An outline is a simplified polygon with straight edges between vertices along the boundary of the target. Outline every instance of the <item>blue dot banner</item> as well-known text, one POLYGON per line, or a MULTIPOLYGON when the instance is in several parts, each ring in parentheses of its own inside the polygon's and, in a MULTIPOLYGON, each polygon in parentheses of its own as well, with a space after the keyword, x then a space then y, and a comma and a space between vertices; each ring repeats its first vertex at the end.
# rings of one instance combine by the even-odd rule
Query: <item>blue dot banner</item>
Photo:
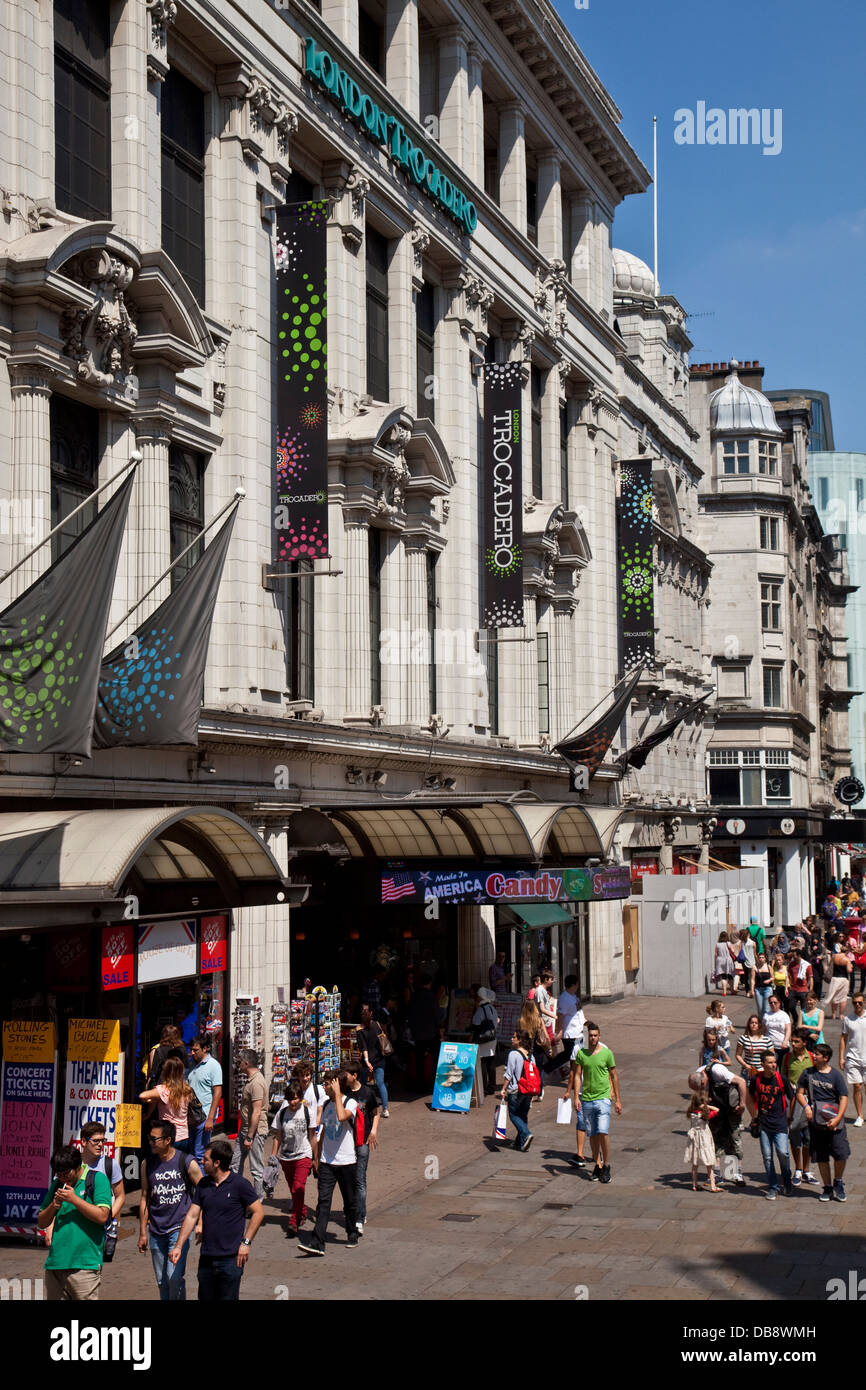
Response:
POLYGON ((654 542, 653 527, 654 511, 651 460, 624 461, 620 468, 619 534, 619 617, 623 670, 626 675, 654 656, 655 644, 654 591, 654 542))

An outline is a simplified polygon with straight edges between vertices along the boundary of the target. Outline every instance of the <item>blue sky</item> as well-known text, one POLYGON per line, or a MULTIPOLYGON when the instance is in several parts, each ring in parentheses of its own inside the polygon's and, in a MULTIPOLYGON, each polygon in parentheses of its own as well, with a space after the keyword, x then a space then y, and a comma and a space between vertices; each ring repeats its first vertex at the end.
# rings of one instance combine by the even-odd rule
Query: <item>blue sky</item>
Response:
MULTIPOLYGON (((764 388, 811 387, 829 391, 836 449, 866 451, 864 392, 866 305, 866 6, 854 0, 807 4, 804 0, 727 0, 724 5, 675 4, 670 0, 591 0, 583 10, 556 0, 558 11, 623 113, 622 130, 648 168, 652 169, 652 115, 658 115, 660 285, 695 316, 688 326, 695 345, 691 360, 758 359, 765 367, 764 388), (678 145, 673 141, 677 108, 695 109, 700 100, 708 107, 782 109, 782 149, 777 155, 764 155, 760 145, 678 145)), ((652 263, 652 195, 627 198, 616 211, 613 242, 652 263)))

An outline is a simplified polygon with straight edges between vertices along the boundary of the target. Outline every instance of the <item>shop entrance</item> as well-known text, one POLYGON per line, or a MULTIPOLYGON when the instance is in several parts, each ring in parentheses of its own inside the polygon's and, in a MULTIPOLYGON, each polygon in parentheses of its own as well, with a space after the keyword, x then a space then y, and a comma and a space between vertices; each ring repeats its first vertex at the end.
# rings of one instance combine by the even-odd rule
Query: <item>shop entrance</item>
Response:
POLYGON ((224 972, 214 974, 146 985, 139 988, 136 1036, 136 1078, 144 1081, 147 1058, 151 1048, 159 1042, 162 1029, 167 1025, 177 1025, 186 1049, 200 1033, 209 1037, 212 1057, 223 1063, 224 972))

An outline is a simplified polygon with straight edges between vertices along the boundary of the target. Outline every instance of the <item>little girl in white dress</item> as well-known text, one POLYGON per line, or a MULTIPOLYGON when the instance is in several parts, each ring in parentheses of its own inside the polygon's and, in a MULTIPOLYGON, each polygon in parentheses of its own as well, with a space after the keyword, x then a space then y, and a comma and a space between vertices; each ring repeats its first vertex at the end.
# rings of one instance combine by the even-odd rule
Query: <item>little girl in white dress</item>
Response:
POLYGON ((707 1169, 708 1189, 712 1192, 723 1191, 716 1184, 714 1171, 715 1155, 715 1145, 709 1126, 709 1119, 718 1112, 709 1106, 706 1092, 702 1091, 692 1096, 687 1112, 689 1128, 684 1156, 684 1161, 691 1164, 692 1176, 692 1191, 698 1191, 698 1168, 702 1165, 707 1169))

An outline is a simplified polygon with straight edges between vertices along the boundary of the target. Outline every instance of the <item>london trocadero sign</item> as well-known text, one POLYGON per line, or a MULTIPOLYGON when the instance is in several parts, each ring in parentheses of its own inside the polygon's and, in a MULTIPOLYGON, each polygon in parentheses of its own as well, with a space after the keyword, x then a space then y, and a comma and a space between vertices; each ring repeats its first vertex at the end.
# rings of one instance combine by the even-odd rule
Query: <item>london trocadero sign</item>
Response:
POLYGON ((466 197, 412 139, 398 118, 383 111, 311 36, 305 39, 305 75, 321 87, 341 110, 370 138, 386 150, 392 160, 405 170, 416 184, 437 203, 471 236, 477 225, 477 211, 473 202, 466 197))

